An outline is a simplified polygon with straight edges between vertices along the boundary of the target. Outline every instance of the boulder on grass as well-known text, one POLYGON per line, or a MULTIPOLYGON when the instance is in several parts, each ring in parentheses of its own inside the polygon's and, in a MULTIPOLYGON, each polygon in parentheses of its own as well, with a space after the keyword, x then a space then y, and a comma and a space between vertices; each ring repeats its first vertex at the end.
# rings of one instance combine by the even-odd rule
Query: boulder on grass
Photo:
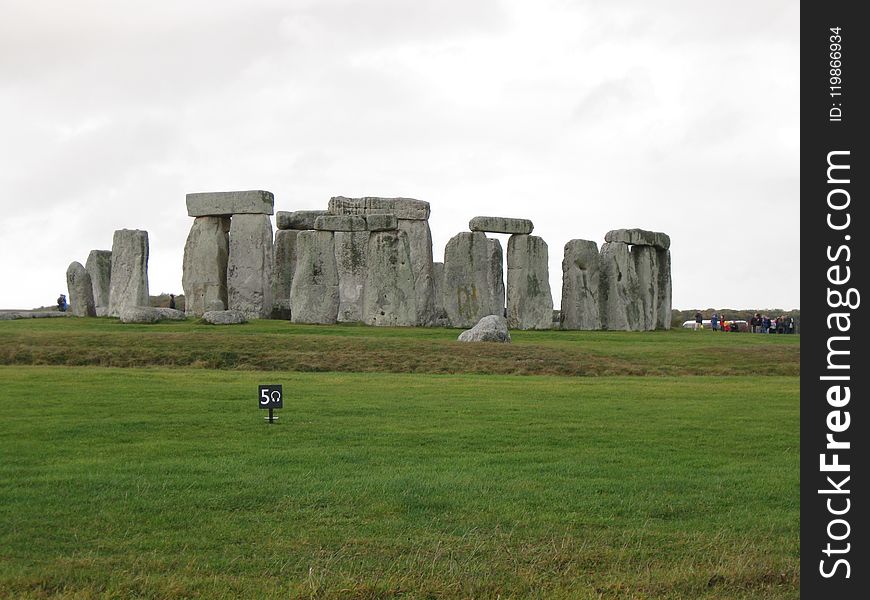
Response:
POLYGON ((494 342, 511 343, 511 338, 508 329, 506 320, 503 316, 497 315, 490 315, 484 317, 472 328, 461 333, 457 340, 464 342, 494 342))
POLYGON ((238 310, 226 310, 224 311, 208 311, 203 314, 202 319, 208 323, 218 325, 239 324, 247 322, 247 320, 243 312, 238 310))

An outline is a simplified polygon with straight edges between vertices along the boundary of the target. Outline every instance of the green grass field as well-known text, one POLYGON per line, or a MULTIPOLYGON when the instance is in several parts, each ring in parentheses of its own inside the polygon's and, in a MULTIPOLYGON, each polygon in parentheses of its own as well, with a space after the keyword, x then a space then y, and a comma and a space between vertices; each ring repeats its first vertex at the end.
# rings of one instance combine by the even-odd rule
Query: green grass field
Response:
POLYGON ((273 321, 219 329, 190 322, 138 327, 103 319, 0 322, 0 482, 0 597, 27 598, 799 598, 799 337, 679 331, 648 333, 516 332, 512 346, 459 345, 456 331, 297 326, 273 321), (278 425, 266 425, 255 403, 259 383, 283 383, 286 397, 278 425), (507 362, 509 366, 485 376, 486 368, 507 362))

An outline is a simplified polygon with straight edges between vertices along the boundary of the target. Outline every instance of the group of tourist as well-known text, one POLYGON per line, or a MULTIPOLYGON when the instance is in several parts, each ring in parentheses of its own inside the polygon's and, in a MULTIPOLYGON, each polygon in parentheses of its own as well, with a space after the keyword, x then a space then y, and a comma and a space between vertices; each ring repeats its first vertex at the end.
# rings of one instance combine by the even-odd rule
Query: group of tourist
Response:
MULTIPOLYGON (((754 333, 775 334, 795 334, 795 320, 790 316, 783 315, 773 318, 757 312, 748 323, 744 320, 729 320, 723 315, 714 312, 709 320, 711 331, 720 331, 731 332, 746 331, 754 333)), ((700 311, 695 314, 694 330, 703 329, 705 320, 700 311)))

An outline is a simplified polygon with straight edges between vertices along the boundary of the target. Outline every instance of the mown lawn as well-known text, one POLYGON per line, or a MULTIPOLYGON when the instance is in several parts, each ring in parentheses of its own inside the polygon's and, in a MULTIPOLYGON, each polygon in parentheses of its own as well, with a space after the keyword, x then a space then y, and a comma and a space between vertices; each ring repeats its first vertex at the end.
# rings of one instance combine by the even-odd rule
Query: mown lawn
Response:
POLYGON ((351 325, 321 326, 291 324, 285 321, 255 321, 244 325, 221 327, 191 321, 127 326, 114 319, 69 319, 0 321, 0 365, 46 365, 131 367, 156 366, 315 372, 471 373, 490 374, 599 376, 622 375, 676 376, 681 375, 800 375, 800 336, 739 334, 688 331, 626 332, 512 331, 513 344, 463 344, 456 341, 460 330, 437 328, 380 328, 351 325))
POLYGON ((795 338, 677 332, 654 334, 519 333, 509 349, 480 348, 483 362, 462 368, 463 347, 451 342, 457 332, 438 330, 374 330, 355 327, 316 328, 267 323, 220 329, 185 323, 136 328, 101 319, 0 323, 0 347, 7 363, 28 352, 70 363, 76 353, 127 348, 138 357, 230 352, 260 357, 276 351, 281 365, 305 355, 313 364, 381 342, 379 370, 392 371, 405 351, 461 353, 456 370, 474 370, 532 348, 529 356, 598 357, 605 364, 628 363, 659 377, 599 377, 456 375, 409 373, 306 373, 301 370, 246 371, 241 359, 229 368, 112 368, 14 365, 0 367, 0 596, 12 598, 747 598, 799 598, 799 431, 798 344, 795 338), (279 425, 266 425, 255 405, 258 383, 283 383, 286 398, 279 425), (763 368, 736 376, 666 376, 676 371, 747 370, 756 360, 763 368), (789 376, 755 376, 776 356, 789 376), (42 346, 67 350, 65 359, 42 346))

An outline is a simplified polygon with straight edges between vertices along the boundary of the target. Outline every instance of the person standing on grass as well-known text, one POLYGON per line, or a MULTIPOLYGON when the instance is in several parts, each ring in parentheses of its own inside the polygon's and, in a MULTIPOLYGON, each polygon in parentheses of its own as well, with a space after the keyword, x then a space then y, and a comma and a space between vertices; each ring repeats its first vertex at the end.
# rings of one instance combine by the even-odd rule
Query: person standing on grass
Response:
POLYGON ((60 294, 57 300, 57 307, 60 312, 65 312, 67 309, 67 302, 65 294, 60 294))
POLYGON ((698 311, 695 315, 695 321, 694 330, 696 331, 703 328, 703 319, 702 315, 700 311, 698 311))
POLYGON ((714 332, 719 330, 719 317, 718 313, 714 312, 711 317, 711 328, 714 332))
POLYGON ((170 293, 169 308, 174 309, 176 309, 175 295, 170 293))

